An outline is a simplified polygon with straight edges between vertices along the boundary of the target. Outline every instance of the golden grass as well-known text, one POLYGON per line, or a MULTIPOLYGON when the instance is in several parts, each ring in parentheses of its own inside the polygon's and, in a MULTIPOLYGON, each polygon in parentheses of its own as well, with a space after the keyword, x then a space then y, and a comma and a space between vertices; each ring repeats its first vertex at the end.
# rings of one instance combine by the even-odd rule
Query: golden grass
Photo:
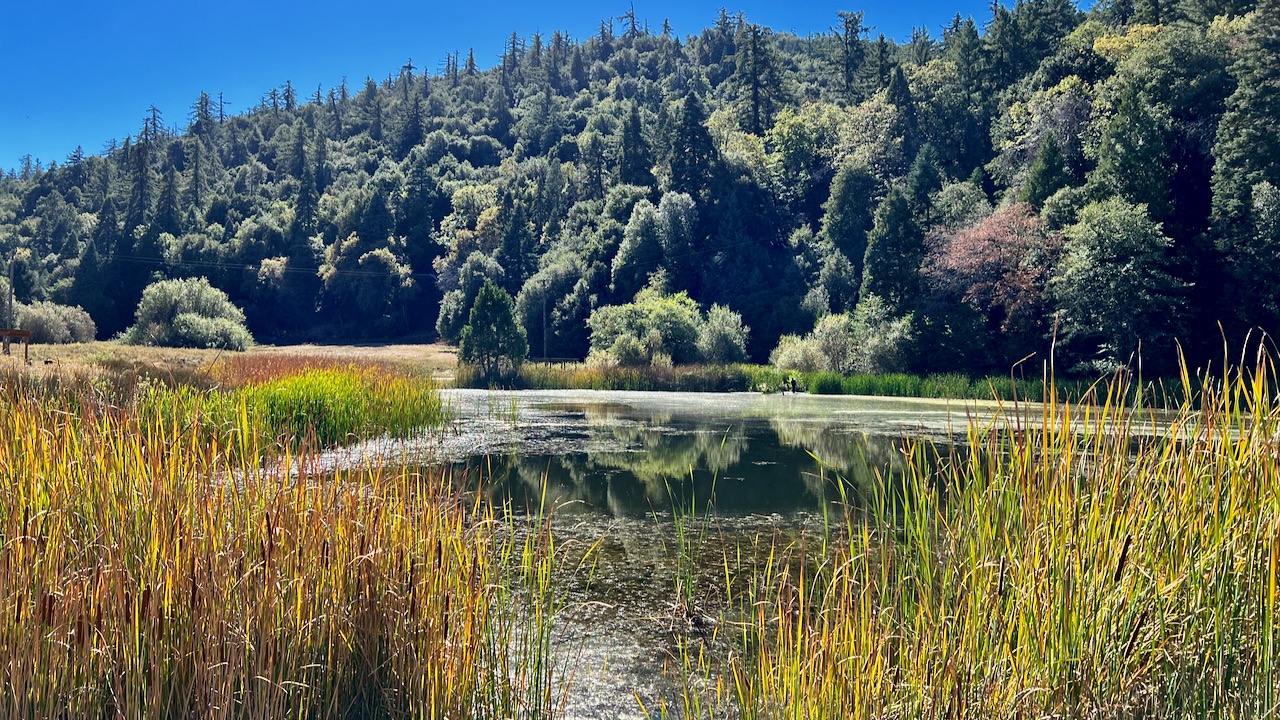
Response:
POLYGON ((722 667, 689 653, 684 662, 702 669, 703 683, 720 690, 718 707, 751 718, 1093 718, 1274 717, 1280 709, 1280 677, 1276 672, 1277 566, 1280 562, 1280 423, 1273 369, 1264 359, 1253 375, 1206 383, 1198 406, 1184 406, 1158 438, 1139 435, 1136 423, 1154 419, 1123 404, 1128 389, 1118 382, 1096 403, 1078 407, 1049 403, 1012 424, 970 428, 968 441, 983 452, 954 456, 937 475, 915 460, 934 450, 917 444, 904 489, 881 489, 863 510, 850 510, 840 531, 814 562, 798 547, 778 547, 737 592, 735 633, 738 652, 722 667))
POLYGON ((551 619, 521 608, 546 607, 545 596, 523 590, 548 572, 550 547, 545 532, 514 533, 487 510, 465 502, 445 475, 396 467, 337 471, 312 477, 308 458, 284 454, 266 470, 247 415, 233 433, 204 432, 202 394, 184 400, 185 415, 83 402, 73 412, 55 396, 11 389, 0 422, 0 643, 0 718, 142 717, 499 717, 549 715, 561 699, 549 672, 548 643, 523 641, 542 636, 551 619))

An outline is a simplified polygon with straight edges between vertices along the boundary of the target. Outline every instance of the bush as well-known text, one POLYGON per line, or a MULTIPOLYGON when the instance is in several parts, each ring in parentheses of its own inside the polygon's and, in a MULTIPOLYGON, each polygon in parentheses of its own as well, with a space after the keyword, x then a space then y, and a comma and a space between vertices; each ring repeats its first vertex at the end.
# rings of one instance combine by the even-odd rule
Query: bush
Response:
POLYGON ((59 344, 89 342, 95 339, 97 328, 89 314, 80 307, 61 305, 49 302, 39 302, 27 305, 18 305, 16 309, 17 327, 32 332, 32 343, 59 344))
POLYGON ((783 336, 770 357, 771 364, 780 369, 808 372, 822 371, 847 375, 853 373, 880 374, 898 371, 905 366, 915 337, 912 315, 892 318, 887 307, 877 296, 870 295, 860 301, 852 314, 829 315, 822 318, 813 332, 804 338, 792 335, 783 336))
POLYGON ((747 358, 746 343, 750 332, 743 322, 741 315, 722 305, 713 305, 708 312, 705 320, 699 332, 697 343, 698 350, 704 362, 722 364, 745 362, 747 358))
POLYGON ((253 344, 252 336, 244 326, 245 314, 232 303, 226 293, 211 286, 206 278, 158 281, 146 288, 138 305, 135 324, 123 333, 121 339, 128 344, 173 347, 215 348, 244 351, 253 344))
POLYGON ((770 364, 780 369, 804 372, 816 372, 822 365, 822 358, 813 343, 797 335, 785 335, 780 338, 777 346, 770 356, 770 364))

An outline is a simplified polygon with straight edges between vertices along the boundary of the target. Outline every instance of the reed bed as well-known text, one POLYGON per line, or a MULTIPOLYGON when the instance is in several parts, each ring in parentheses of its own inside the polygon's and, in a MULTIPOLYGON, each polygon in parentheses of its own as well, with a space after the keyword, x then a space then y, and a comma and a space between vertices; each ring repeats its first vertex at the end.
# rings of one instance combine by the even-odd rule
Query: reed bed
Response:
POLYGON ((312 476, 309 452, 292 453, 288 446, 269 464, 259 460, 282 446, 263 447, 241 395, 239 431, 208 433, 208 414, 225 411, 211 395, 195 392, 180 398, 183 413, 156 411, 155 405, 178 395, 139 395, 131 406, 106 406, 90 398, 72 408, 55 393, 29 393, 10 385, 0 420, 0 680, 0 718, 373 718, 552 717, 564 695, 544 638, 551 621, 546 577, 555 561, 549 536, 535 518, 524 531, 463 495, 443 473, 391 467, 338 470, 312 476))
MULTIPOLYGON (((794 379, 796 391, 821 395, 851 395, 962 400, 1040 401, 1050 389, 1042 377, 1008 376, 972 377, 957 373, 922 375, 896 373, 843 375, 838 373, 789 371, 767 366, 746 364, 636 367, 599 366, 582 363, 555 366, 528 362, 498 384, 504 387, 545 390, 582 389, 624 391, 713 392, 790 392, 794 379)), ((1158 381, 1145 384, 1130 384, 1125 387, 1128 399, 1159 407, 1178 407, 1199 391, 1197 381, 1186 387, 1177 381, 1167 385, 1158 381)), ((1052 382, 1053 398, 1061 402, 1095 402, 1099 392, 1106 393, 1107 378, 1052 382)), ((493 382, 468 365, 458 365, 454 380, 457 387, 488 388, 493 382)))
MULTIPOLYGON (((721 631, 734 637, 737 649, 725 664, 688 653, 681 671, 687 693, 712 686, 713 711, 749 718, 1266 718, 1280 714, 1280 677, 1276 669, 1278 565, 1280 561, 1280 422, 1273 367, 1264 359, 1253 373, 1208 383, 1154 437, 1139 433, 1140 425, 1164 419, 1133 407, 1131 390, 1118 380, 1084 406, 1059 403, 1010 409, 1014 421, 969 428, 969 441, 982 452, 954 456, 937 472, 922 460, 934 450, 920 443, 907 452, 909 471, 902 485, 885 482, 826 539, 821 550, 777 545, 746 582, 730 577, 730 553, 725 556, 726 585, 735 607, 721 631), (690 664, 701 669, 696 684, 688 680, 690 664)), ((704 706, 706 701, 676 700, 672 707, 704 706)))

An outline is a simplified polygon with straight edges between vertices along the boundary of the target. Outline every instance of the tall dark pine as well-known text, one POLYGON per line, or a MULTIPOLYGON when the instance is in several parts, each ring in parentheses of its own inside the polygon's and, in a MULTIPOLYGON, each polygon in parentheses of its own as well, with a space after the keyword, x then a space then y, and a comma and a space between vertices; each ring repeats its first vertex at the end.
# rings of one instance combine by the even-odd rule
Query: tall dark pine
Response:
POLYGON ((696 93, 691 93, 685 98, 672 140, 669 162, 671 179, 671 190, 685 193, 696 199, 704 197, 711 178, 716 151, 710 134, 705 125, 706 113, 701 100, 696 93))
POLYGON ((619 179, 620 183, 642 186, 652 186, 655 181, 652 173, 653 161, 649 145, 644 136, 638 105, 633 103, 627 117, 624 121, 620 148, 619 179))
POLYGON ((1069 185, 1071 180, 1066 161, 1056 138, 1051 132, 1042 143, 1039 151, 1029 170, 1026 182, 1023 187, 1019 199, 1032 205, 1038 210, 1042 208, 1045 201, 1059 190, 1069 185))
POLYGON ((915 104, 901 67, 893 67, 886 92, 886 100, 899 110, 897 125, 892 131, 902 138, 902 151, 905 159, 913 159, 919 148, 919 126, 915 104))
POLYGON ((867 233, 872 227, 874 194, 876 186, 876 179, 865 166, 850 163, 841 167, 832 183, 830 197, 823 206, 824 212, 821 223, 821 237, 833 248, 846 257, 851 264, 854 277, 861 279, 863 262, 867 246, 867 233))
POLYGON ((917 224, 906 197, 899 190, 893 190, 876 211, 874 227, 868 238, 860 298, 875 295, 882 299, 895 315, 910 312, 916 303, 919 287, 919 273, 924 254, 923 234, 917 224))
POLYGON ((774 48, 770 31, 757 24, 740 24, 734 59, 734 73, 731 80, 739 95, 739 102, 745 109, 745 129, 756 135, 762 135, 772 124, 778 106, 786 101, 786 88, 780 61, 774 48))
POLYGON ((143 135, 129 152, 131 186, 129 198, 124 219, 124 233, 129 236, 138 228, 149 224, 152 212, 153 198, 152 170, 150 166, 151 142, 148 137, 148 133, 144 131, 143 135))
POLYGON ((178 185, 178 174, 174 167, 170 166, 166 172, 157 203, 153 227, 155 233, 167 233, 174 236, 182 235, 182 219, 183 215, 180 204, 180 193, 178 185))
POLYGON ((854 12, 840 11, 838 15, 840 23, 831 29, 836 43, 836 50, 832 60, 836 70, 842 92, 847 100, 852 101, 857 99, 857 79, 866 57, 866 46, 863 35, 866 31, 862 24, 864 15, 861 11, 854 12))

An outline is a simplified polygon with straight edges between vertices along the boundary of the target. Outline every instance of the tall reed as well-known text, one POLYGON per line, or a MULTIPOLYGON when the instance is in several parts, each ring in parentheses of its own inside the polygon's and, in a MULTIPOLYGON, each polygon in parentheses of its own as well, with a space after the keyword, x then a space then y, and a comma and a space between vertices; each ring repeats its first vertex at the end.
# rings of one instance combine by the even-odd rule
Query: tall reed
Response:
POLYGON ((339 469, 321 476, 309 473, 310 458, 289 449, 266 469, 260 459, 266 450, 249 414, 241 411, 230 433, 207 433, 205 413, 225 410, 208 394, 185 395, 183 413, 154 411, 147 396, 130 408, 81 401, 73 410, 56 395, 10 391, 0 422, 0 609, 0 718, 546 717, 555 679, 530 669, 549 665, 546 646, 516 642, 529 622, 550 623, 547 617, 527 617, 509 606, 525 578, 553 560, 537 541, 513 542, 491 510, 466 499, 443 473, 400 467, 339 469))
POLYGON ((738 608, 738 649, 723 677, 734 690, 732 706, 745 718, 1274 717, 1280 710, 1280 678, 1276 671, 1277 566, 1280 562, 1280 421, 1273 368, 1265 357, 1252 373, 1206 381, 1197 399, 1167 418, 1134 408, 1132 389, 1118 379, 1081 406, 1050 401, 1042 406, 1009 407, 1004 419, 969 428, 969 442, 984 451, 954 456, 936 474, 921 460, 929 449, 919 442, 908 453, 908 477, 899 490, 885 482, 866 508, 849 510, 837 540, 808 562, 795 547, 774 548, 780 559, 760 571, 767 590, 749 595, 738 608))

